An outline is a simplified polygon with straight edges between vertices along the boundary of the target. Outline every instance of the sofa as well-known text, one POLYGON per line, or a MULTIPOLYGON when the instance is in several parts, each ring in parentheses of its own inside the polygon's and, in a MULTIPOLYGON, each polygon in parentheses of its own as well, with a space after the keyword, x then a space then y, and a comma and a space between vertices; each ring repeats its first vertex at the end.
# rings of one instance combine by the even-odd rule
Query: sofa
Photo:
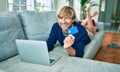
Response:
POLYGON ((51 66, 47 66, 38 64, 28 63, 21 60, 17 49, 16 46, 15 40, 18 39, 37 40, 47 40, 47 39, 49 35, 52 24, 57 21, 56 15, 56 11, 45 11, 41 12, 31 11, 20 11, 16 12, 6 12, 0 13, 0 72, 76 72, 80 71, 85 72, 101 72, 102 69, 106 70, 103 72, 120 72, 120 66, 116 64, 107 63, 93 60, 92 59, 98 51, 101 45, 102 41, 104 37, 104 23, 100 22, 97 22, 95 23, 99 31, 95 34, 93 39, 89 44, 85 46, 84 53, 85 51, 83 58, 74 57, 70 57, 66 51, 62 47, 59 43, 56 43, 55 47, 53 51, 49 52, 50 55, 57 56, 61 56, 60 60, 58 60, 55 64, 51 66))

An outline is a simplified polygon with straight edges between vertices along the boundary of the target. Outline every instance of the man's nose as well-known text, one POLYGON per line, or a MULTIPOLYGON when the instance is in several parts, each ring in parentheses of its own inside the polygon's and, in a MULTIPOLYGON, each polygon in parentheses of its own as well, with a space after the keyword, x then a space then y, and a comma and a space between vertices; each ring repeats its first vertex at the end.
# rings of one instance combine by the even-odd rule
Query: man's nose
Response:
POLYGON ((66 23, 66 19, 64 17, 62 20, 62 23, 66 23))

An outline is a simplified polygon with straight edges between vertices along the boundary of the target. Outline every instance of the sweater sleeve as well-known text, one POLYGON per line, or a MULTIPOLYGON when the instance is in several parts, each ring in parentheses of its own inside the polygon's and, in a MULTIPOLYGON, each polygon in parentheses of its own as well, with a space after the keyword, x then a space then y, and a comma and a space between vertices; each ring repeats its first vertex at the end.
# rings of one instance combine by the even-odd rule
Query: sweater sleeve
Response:
POLYGON ((76 52, 76 55, 74 56, 78 57, 82 57, 84 53, 84 47, 85 45, 83 41, 80 42, 74 45, 76 46, 74 48, 76 52))
POLYGON ((55 33, 56 29, 55 24, 54 24, 51 29, 51 31, 48 38, 47 42, 48 50, 49 51, 53 50, 54 46, 55 42, 56 44, 57 39, 55 35, 56 31, 55 33))
POLYGON ((84 53, 84 48, 86 44, 90 43, 91 40, 90 39, 87 33, 87 32, 84 27, 82 27, 79 29, 79 33, 73 36, 75 36, 75 43, 73 45, 74 50, 75 48, 76 53, 76 57, 82 57, 84 53))

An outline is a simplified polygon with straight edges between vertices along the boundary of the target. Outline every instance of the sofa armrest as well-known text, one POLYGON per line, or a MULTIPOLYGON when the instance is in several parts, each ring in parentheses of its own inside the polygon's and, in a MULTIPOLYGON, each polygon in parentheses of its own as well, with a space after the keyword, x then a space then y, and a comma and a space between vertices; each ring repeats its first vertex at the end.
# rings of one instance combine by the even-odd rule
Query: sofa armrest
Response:
POLYGON ((90 59, 92 59, 95 55, 97 52, 99 48, 98 47, 97 41, 96 40, 92 40, 89 44, 85 46, 83 58, 90 59))
POLYGON ((104 23, 102 22, 95 22, 96 26, 97 26, 99 31, 103 31, 104 29, 104 23))
POLYGON ((86 45, 84 50, 84 54, 83 58, 92 59, 93 59, 96 54, 101 46, 104 36, 104 31, 100 31, 98 32, 94 35, 94 36, 93 40, 87 45, 86 45))

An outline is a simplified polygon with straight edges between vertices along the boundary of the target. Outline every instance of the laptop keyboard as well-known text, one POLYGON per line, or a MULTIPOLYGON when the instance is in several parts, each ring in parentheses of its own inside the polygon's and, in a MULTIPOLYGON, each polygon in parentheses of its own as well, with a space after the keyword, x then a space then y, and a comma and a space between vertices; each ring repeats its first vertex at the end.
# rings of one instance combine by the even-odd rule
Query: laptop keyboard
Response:
POLYGON ((56 60, 54 59, 50 59, 50 63, 54 62, 56 60))
POLYGON ((50 55, 49 53, 50 63, 54 63, 55 62, 60 58, 62 57, 60 56, 54 55, 50 55))

